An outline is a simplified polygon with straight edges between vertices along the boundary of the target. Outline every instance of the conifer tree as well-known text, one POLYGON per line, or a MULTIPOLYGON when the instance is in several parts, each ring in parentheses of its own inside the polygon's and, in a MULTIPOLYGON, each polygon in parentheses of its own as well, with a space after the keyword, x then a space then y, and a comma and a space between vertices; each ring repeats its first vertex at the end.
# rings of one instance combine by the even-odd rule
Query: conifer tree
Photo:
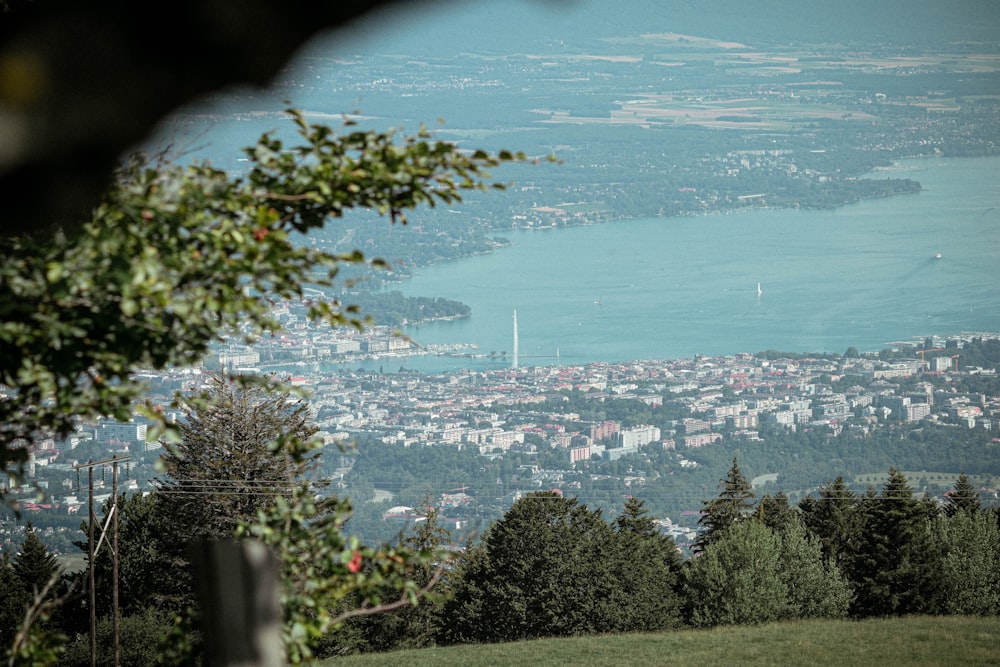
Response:
POLYGON ((659 532, 652 517, 648 516, 649 511, 645 507, 645 502, 631 496, 626 501, 622 512, 614 521, 615 530, 619 533, 628 532, 637 536, 648 537, 658 536, 659 532))
POLYGON ((957 479, 954 487, 951 493, 947 494, 947 503, 944 509, 945 513, 949 516, 953 516, 961 512, 972 514, 979 512, 982 508, 978 491, 968 478, 965 473, 961 473, 957 479))
POLYGON ((855 616, 879 616, 918 613, 934 613, 938 610, 940 574, 939 550, 929 536, 930 505, 926 502, 915 498, 906 477, 891 467, 888 478, 879 494, 868 493, 861 506, 861 529, 857 546, 847 570, 857 593, 851 611, 855 616))
POLYGON ((616 630, 630 632, 663 630, 678 625, 682 618, 681 601, 678 591, 682 558, 674 540, 662 534, 645 506, 645 502, 629 496, 621 513, 612 524, 615 530, 614 547, 618 565, 614 567, 619 582, 609 603, 621 608, 621 616, 616 630))
POLYGON ((755 495, 753 494, 751 485, 742 472, 735 457, 725 479, 720 481, 719 487, 721 490, 717 498, 703 502, 702 514, 698 522, 701 527, 694 549, 699 553, 716 540, 730 527, 737 522, 747 517, 753 512, 755 495))
POLYGON ((780 532, 795 518, 796 513, 790 506, 788 496, 783 492, 778 492, 774 497, 767 493, 760 499, 755 513, 755 517, 774 531, 780 532))
MULTIPOLYGON (((119 611, 123 617, 144 612, 151 609, 167 614, 179 613, 191 603, 185 587, 178 584, 184 578, 179 576, 186 564, 179 551, 172 546, 175 541, 169 524, 164 523, 163 514, 157 506, 161 499, 159 493, 146 494, 120 495, 117 503, 119 556, 118 561, 119 611)), ((112 582, 112 560, 102 551, 94 561, 98 610, 111 610, 112 582)), ((110 497, 103 507, 103 517, 99 519, 99 526, 108 522, 113 505, 110 497)), ((85 538, 74 543, 85 552, 89 549, 85 538)), ((86 532, 87 526, 84 522, 82 529, 86 532)), ((87 585, 80 582, 81 589, 87 585)))
MULTIPOLYGON (((201 540, 236 540, 239 525, 256 520, 259 512, 273 505, 276 496, 290 494, 314 459, 293 457, 279 445, 289 439, 306 439, 314 433, 305 402, 292 400, 279 393, 273 393, 267 382, 243 382, 219 375, 210 378, 208 390, 184 397, 182 404, 183 418, 179 426, 181 442, 167 446, 161 460, 165 474, 158 482, 152 498, 123 500, 120 510, 121 604, 126 613, 139 612, 146 604, 171 613, 185 614, 185 610, 197 608, 189 559, 189 546, 201 540)), ((100 594, 108 596, 111 579, 106 564, 98 560, 100 594)))
POLYGON ((808 496, 800 501, 799 508, 806 527, 819 538, 824 554, 827 558, 832 558, 837 565, 842 567, 856 546, 860 531, 859 498, 849 489, 842 476, 838 476, 834 481, 820 488, 818 498, 808 496))
POLYGON ((216 375, 206 393, 187 397, 183 406, 185 417, 180 426, 182 441, 168 448, 162 459, 166 476, 158 481, 158 513, 170 535, 182 544, 201 538, 232 539, 240 522, 254 520, 258 512, 272 503, 275 496, 290 491, 301 475, 311 468, 311 459, 296 460, 276 445, 286 438, 308 439, 316 430, 310 421, 307 403, 269 392, 266 386, 238 382, 216 375))
POLYGON ((61 573, 61 568, 55 555, 51 554, 40 538, 36 534, 30 521, 26 528, 26 535, 18 553, 13 562, 13 572, 28 594, 34 595, 45 588, 50 581, 61 573))
POLYGON ((600 513, 552 491, 527 494, 490 528, 482 542, 464 556, 453 598, 446 603, 442 623, 442 642, 496 642, 551 636, 631 631, 655 631, 677 626, 680 621, 680 602, 676 587, 679 558, 674 541, 659 534, 640 501, 630 502, 613 527, 603 520, 600 513))
POLYGON ((474 588, 460 588, 455 597, 468 611, 470 603, 479 608, 478 621, 470 617, 464 631, 477 641, 503 641, 591 632, 606 628, 594 603, 610 596, 612 585, 601 554, 609 552, 611 531, 598 512, 592 512, 577 501, 553 492, 530 493, 520 500, 484 536, 484 556, 465 577, 474 588), (476 593, 473 600, 463 593, 467 591, 476 593))
MULTIPOLYGON (((38 536, 30 522, 26 526, 25 538, 9 569, 9 574, 1 575, 12 594, 10 600, 4 599, 4 606, 9 606, 7 613, 1 616, 8 627, 3 628, 4 635, 13 630, 9 638, 23 647, 16 650, 27 652, 11 660, 10 664, 22 664, 18 659, 24 660, 26 654, 33 654, 34 664, 49 664, 42 656, 48 655, 54 658, 60 652, 65 636, 51 630, 57 624, 52 615, 65 612, 61 608, 65 602, 61 581, 62 569, 55 555, 51 553, 38 536), (11 629, 8 624, 13 620, 17 625, 11 629)), ((4 648, 12 646, 9 640, 4 648)))
POLYGON ((23 583, 15 574, 7 552, 2 552, 0 556, 0 598, 3 602, 0 606, 0 646, 9 647, 23 621, 26 607, 30 599, 30 595, 25 590, 23 583))

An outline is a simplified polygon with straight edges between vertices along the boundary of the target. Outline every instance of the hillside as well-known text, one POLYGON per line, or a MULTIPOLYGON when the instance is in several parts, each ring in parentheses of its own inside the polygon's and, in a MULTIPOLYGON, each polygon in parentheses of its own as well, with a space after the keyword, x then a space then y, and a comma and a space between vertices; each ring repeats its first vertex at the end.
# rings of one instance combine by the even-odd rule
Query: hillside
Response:
POLYGON ((438 667, 478 665, 575 665, 579 666, 612 664, 693 666, 716 665, 822 665, 826 666, 889 665, 906 665, 910 667, 956 664, 965 666, 997 664, 996 639, 1000 632, 1000 618, 940 617, 908 617, 860 621, 816 621, 776 624, 753 627, 727 627, 704 631, 689 630, 659 634, 603 636, 543 640, 494 645, 461 646, 346 657, 323 661, 321 665, 350 667, 382 665, 388 663, 438 667))

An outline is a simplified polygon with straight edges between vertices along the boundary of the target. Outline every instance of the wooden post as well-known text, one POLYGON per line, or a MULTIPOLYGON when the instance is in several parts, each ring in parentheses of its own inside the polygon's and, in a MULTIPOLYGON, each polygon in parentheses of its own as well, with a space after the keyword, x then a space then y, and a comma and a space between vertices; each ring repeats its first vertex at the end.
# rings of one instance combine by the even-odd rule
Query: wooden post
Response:
POLYGON ((202 626, 205 644, 207 665, 211 667, 284 667, 285 657, 281 637, 281 614, 278 592, 278 564, 273 554, 263 543, 248 542, 203 542, 191 548, 191 559, 195 585, 202 612, 202 626))

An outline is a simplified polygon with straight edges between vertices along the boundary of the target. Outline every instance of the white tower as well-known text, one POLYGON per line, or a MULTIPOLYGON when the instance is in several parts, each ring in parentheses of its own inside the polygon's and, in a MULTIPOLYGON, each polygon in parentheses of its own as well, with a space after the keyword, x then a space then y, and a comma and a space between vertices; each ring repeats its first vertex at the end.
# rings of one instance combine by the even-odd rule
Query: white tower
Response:
POLYGON ((512 368, 517 369, 519 364, 518 353, 518 330, 516 308, 513 312, 513 361, 512 368))

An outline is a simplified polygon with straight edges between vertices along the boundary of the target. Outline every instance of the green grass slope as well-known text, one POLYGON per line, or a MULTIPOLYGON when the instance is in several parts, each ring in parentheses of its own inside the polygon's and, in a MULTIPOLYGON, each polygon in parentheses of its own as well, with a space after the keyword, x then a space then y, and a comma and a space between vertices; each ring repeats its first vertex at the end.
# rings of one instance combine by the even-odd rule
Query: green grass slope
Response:
POLYGON ((412 667, 466 667, 476 665, 543 667, 552 665, 707 666, 714 665, 765 666, 813 665, 855 667, 862 665, 905 665, 909 667, 948 665, 1000 665, 1000 618, 946 617, 908 617, 858 621, 811 621, 671 632, 660 634, 611 635, 487 645, 473 645, 344 657, 320 663, 327 666, 349 667, 397 664, 412 667))

